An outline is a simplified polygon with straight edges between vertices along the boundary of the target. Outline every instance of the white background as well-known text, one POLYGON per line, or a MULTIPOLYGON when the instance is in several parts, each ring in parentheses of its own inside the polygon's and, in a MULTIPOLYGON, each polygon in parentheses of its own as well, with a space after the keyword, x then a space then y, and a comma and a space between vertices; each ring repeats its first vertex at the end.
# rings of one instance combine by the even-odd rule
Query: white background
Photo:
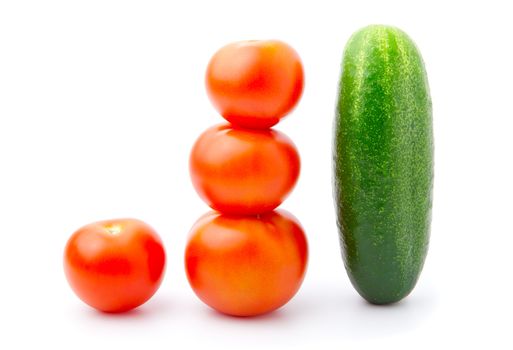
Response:
POLYGON ((453 347, 511 348, 512 311, 512 179, 513 23, 507 2, 485 2, 343 1, 124 1, 18 1, 0 2, 0 303, 0 348, 147 349, 248 349, 420 348, 453 347), (296 215, 304 225, 310 244, 309 268, 302 289, 290 303, 275 313, 252 319, 226 317, 212 311, 196 298, 185 279, 183 253, 189 227, 208 209, 198 198, 188 178, 188 153, 196 137, 209 126, 222 121, 207 99, 203 82, 205 67, 211 55, 221 46, 234 40, 278 38, 294 46, 303 59, 306 75, 305 92, 296 110, 276 127, 294 139, 302 157, 302 173, 296 189, 282 207, 296 215), (436 173, 431 248, 416 290, 404 301, 386 308, 365 304, 349 283, 340 256, 331 189, 331 134, 342 49, 352 32, 370 23, 394 24, 409 33, 422 51, 430 80, 434 111, 436 173), (161 288, 150 302, 130 313, 115 316, 98 313, 81 302, 68 287, 62 269, 62 253, 67 239, 76 228, 95 220, 128 216, 144 219, 160 233, 166 245, 168 259, 167 272, 161 288))

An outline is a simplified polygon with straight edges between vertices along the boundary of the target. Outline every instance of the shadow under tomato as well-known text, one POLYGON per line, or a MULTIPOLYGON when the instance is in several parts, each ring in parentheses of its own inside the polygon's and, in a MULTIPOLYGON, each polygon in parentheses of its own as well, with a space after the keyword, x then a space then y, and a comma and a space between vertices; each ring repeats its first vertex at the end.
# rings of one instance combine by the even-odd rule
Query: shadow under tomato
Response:
POLYGON ((268 324, 286 322, 288 318, 287 312, 282 308, 275 310, 275 311, 255 316, 236 316, 222 313, 211 308, 207 308, 206 313, 208 317, 219 322, 233 323, 240 325, 241 323, 256 324, 268 324))
POLYGON ((99 311, 89 307, 88 310, 88 317, 105 321, 114 320, 117 322, 121 320, 146 320, 150 318, 158 318, 165 314, 172 312, 173 307, 172 303, 169 299, 158 297, 160 298, 153 299, 138 307, 129 311, 116 313, 99 311))

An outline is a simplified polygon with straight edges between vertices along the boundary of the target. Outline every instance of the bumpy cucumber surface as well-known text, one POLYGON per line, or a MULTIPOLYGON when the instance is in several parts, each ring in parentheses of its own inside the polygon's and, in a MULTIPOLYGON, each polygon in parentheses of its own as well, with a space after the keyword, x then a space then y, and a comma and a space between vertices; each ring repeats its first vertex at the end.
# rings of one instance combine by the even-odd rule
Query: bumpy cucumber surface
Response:
POLYGON ((334 190, 337 212, 337 220, 344 263, 351 282, 362 297, 374 304, 385 304, 399 301, 410 293, 417 281, 426 257, 430 233, 433 175, 433 142, 431 101, 426 73, 421 55, 414 43, 404 32, 396 28, 382 25, 374 25, 359 30, 349 40, 344 51, 334 132, 334 190))

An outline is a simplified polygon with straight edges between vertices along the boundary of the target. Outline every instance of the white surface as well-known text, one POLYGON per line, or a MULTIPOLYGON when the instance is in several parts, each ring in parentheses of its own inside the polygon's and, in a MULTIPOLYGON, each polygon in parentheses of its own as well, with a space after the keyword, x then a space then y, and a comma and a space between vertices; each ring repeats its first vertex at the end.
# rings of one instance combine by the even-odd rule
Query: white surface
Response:
POLYGON ((495 348, 513 346, 510 336, 512 307, 511 266, 513 190, 511 184, 513 63, 511 11, 505 1, 418 3, 411 1, 306 1, 238 1, 90 1, 1 1, 0 6, 0 296, 0 348, 147 349, 221 348, 226 349, 430 348, 441 346, 495 348), (194 191, 188 177, 188 153, 196 137, 209 126, 222 121, 208 101, 202 79, 207 62, 216 49, 230 41, 254 38, 277 38, 288 42, 302 55, 306 73, 306 89, 298 108, 277 127, 295 140, 302 157, 302 173, 297 188, 283 205, 302 221, 310 242, 310 265, 303 287, 294 299, 278 312, 255 319, 230 318, 214 313, 197 299, 186 282, 182 259, 187 232, 194 221, 207 210, 194 191), (390 307, 374 307, 364 303, 349 284, 340 256, 331 191, 331 131, 342 50, 352 31, 371 23, 395 24, 410 34, 421 48, 428 71, 434 106, 436 174, 431 248, 417 288, 405 301, 390 307), (150 302, 133 312, 117 316, 102 315, 82 304, 69 289, 62 271, 62 252, 68 236, 78 227, 92 221, 129 215, 147 221, 159 231, 167 247, 168 267, 162 287, 150 302))

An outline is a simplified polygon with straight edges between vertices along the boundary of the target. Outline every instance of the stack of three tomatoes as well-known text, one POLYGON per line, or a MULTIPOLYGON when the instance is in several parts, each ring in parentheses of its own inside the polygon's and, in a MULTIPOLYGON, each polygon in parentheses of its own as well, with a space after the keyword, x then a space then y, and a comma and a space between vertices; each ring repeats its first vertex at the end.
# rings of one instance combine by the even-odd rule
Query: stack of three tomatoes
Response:
POLYGON ((201 198, 214 210, 203 215, 192 227, 185 254, 186 273, 191 286, 200 299, 218 311, 235 316, 254 316, 272 311, 287 303, 297 292, 305 275, 308 252, 306 237, 300 224, 294 216, 283 210, 275 210, 291 192, 298 179, 300 171, 300 157, 294 144, 285 134, 271 128, 295 107, 303 90, 304 79, 302 63, 296 51, 284 42, 273 40, 232 43, 220 49, 212 58, 207 68, 206 79, 207 92, 215 107, 228 122, 207 129, 194 144, 190 158, 190 171, 193 184, 201 198))

